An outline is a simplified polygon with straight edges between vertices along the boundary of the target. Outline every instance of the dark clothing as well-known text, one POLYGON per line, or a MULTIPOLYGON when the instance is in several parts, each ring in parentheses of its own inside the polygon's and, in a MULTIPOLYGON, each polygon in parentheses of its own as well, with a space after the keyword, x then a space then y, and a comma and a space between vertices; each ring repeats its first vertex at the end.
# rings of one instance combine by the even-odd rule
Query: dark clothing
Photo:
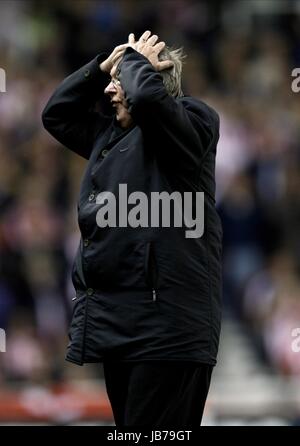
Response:
POLYGON ((204 408, 209 388, 213 366, 190 363, 176 363, 164 362, 158 363, 157 361, 150 363, 104 363, 104 369, 107 393, 112 407, 115 421, 117 427, 135 426, 157 428, 175 428, 200 427, 204 408))
POLYGON ((43 112, 43 125, 54 137, 70 149, 89 160, 82 183, 78 204, 79 225, 82 236, 73 268, 72 279, 77 293, 69 335, 70 339, 66 359, 81 365, 87 362, 97 362, 109 359, 130 360, 185 360, 215 365, 219 340, 221 312, 221 250, 222 228, 215 207, 215 163, 216 147, 219 135, 219 119, 217 113, 201 101, 186 96, 176 99, 166 93, 162 78, 145 57, 128 47, 119 66, 119 77, 135 124, 122 132, 115 118, 91 111, 97 100, 103 101, 103 90, 110 77, 99 69, 99 64, 107 55, 101 55, 65 79, 53 94, 43 112), (204 234, 199 238, 185 238, 186 227, 99 227, 96 222, 96 215, 100 205, 95 201, 98 193, 109 190, 119 199, 119 184, 127 184, 128 194, 137 191, 144 192, 149 200, 152 192, 205 192, 204 234))

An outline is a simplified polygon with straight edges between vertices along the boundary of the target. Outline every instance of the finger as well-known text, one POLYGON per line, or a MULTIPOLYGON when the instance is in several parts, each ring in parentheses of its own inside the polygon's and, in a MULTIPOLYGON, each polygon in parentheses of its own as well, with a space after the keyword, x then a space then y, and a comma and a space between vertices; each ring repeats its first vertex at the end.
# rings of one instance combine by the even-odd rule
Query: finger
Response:
POLYGON ((150 36, 151 35, 151 31, 147 30, 148 31, 145 31, 142 35, 139 40, 141 42, 146 42, 150 36))
POLYGON ((119 52, 124 52, 126 48, 127 48, 129 44, 127 43, 125 44, 123 44, 118 46, 114 48, 113 52, 112 52, 110 57, 114 57, 115 55, 121 53, 119 52))
POLYGON ((115 65, 116 61, 122 58, 122 56, 124 52, 123 53, 119 53, 115 55, 115 56, 111 58, 111 64, 112 66, 115 65))
POLYGON ((124 53, 124 52, 125 51, 121 52, 115 55, 112 59, 112 65, 114 65, 120 60, 121 60, 122 57, 124 53))
POLYGON ((166 42, 161 41, 163 42, 160 42, 153 46, 153 48, 158 55, 163 49, 164 49, 166 44, 164 43, 166 42))
POLYGON ((119 55, 123 53, 125 52, 123 51, 125 51, 127 47, 131 46, 131 44, 127 44, 129 43, 122 45, 123 46, 116 47, 111 56, 113 58, 114 58, 119 55))
POLYGON ((149 44, 153 46, 157 41, 158 40, 158 36, 157 35, 153 35, 147 40, 147 44, 149 44))
POLYGON ((120 61, 125 51, 125 49, 122 50, 118 52, 113 56, 112 55, 111 62, 112 66, 116 64, 119 60, 120 61))
POLYGON ((130 44, 134 44, 135 42, 135 37, 134 33, 130 33, 129 35, 128 42, 130 44))
POLYGON ((157 71, 161 71, 172 67, 174 66, 174 63, 173 62, 169 60, 165 60, 165 61, 158 62, 157 67, 157 71))
POLYGON ((110 75, 112 78, 115 74, 116 73, 118 64, 115 62, 114 63, 110 72, 110 75))
POLYGON ((118 51, 123 49, 127 47, 128 45, 128 43, 123 44, 119 45, 114 48, 114 51, 118 51))
POLYGON ((113 57, 111 63, 112 61, 112 64, 113 66, 120 57, 121 59, 122 53, 118 53, 120 54, 117 54, 113 57))

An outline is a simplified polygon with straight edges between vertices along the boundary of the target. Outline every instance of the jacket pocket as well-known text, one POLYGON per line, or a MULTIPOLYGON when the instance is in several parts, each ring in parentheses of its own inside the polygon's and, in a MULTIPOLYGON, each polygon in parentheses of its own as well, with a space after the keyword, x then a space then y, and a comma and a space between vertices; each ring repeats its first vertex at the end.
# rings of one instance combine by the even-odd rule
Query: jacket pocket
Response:
POLYGON ((153 242, 149 242, 146 244, 145 263, 145 270, 146 282, 151 291, 152 298, 153 302, 157 300, 158 276, 158 270, 157 263, 155 255, 154 245, 153 242))
MULTIPOLYGON (((77 288, 81 288, 87 289, 83 271, 82 262, 82 239, 81 237, 79 244, 73 263, 72 271, 71 276, 73 284, 73 285, 76 291, 77 288)), ((72 300, 76 300, 78 296, 77 297, 77 292, 76 295, 72 300)))

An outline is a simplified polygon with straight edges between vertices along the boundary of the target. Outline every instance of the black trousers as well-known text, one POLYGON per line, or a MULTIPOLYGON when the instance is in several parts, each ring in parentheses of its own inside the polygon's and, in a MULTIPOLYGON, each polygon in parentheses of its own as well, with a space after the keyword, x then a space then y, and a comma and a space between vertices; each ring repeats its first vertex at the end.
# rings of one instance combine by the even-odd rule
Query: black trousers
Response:
POLYGON ((104 373, 107 392, 111 405, 117 427, 134 426, 153 428, 158 427, 180 428, 187 427, 200 427, 204 408, 209 388, 213 366, 203 364, 178 362, 166 362, 154 361, 133 363, 117 362, 104 362, 104 373))

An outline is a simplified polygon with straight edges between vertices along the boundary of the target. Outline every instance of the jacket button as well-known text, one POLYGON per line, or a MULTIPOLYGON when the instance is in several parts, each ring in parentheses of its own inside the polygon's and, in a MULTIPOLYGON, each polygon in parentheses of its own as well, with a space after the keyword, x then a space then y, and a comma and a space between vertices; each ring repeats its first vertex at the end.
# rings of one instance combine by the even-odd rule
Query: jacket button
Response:
POLYGON ((102 157, 106 157, 108 155, 109 151, 110 150, 104 149, 101 154, 102 157))
POLYGON ((87 247, 88 246, 90 242, 89 239, 85 239, 84 242, 84 247, 87 247))
POLYGON ((87 291, 87 293, 90 297, 94 292, 94 290, 92 288, 88 288, 87 291))
POLYGON ((91 193, 88 198, 89 201, 93 201, 95 197, 95 194, 93 193, 91 193))
POLYGON ((87 79, 90 75, 90 70, 86 69, 88 70, 85 70, 84 75, 87 79))

